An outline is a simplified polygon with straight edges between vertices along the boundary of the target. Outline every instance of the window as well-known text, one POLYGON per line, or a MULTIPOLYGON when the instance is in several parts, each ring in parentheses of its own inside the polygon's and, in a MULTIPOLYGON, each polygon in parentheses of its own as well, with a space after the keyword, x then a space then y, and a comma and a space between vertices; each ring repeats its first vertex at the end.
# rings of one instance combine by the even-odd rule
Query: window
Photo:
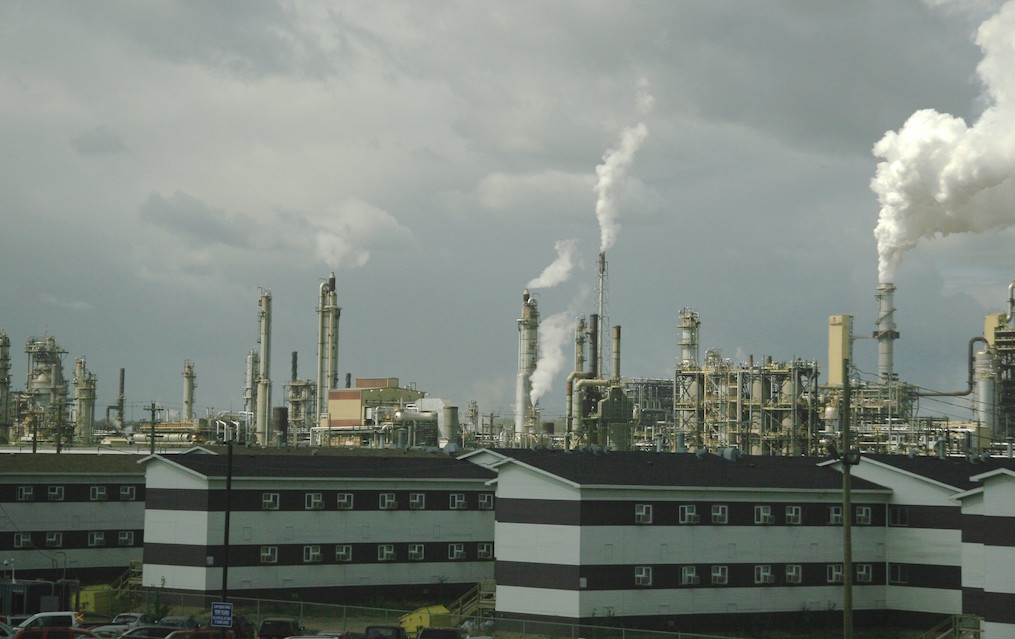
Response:
POLYGON ((699 584, 700 580, 697 574, 696 566, 683 566, 681 569, 681 585, 694 585, 699 584))
POLYGON ((32 546, 31 533, 15 533, 14 538, 14 548, 28 548, 32 546))
POLYGON ((119 495, 120 501, 132 501, 136 499, 136 487, 132 485, 125 485, 120 487, 119 495))
POLYGON ((303 547, 303 563, 320 563, 322 560, 322 553, 319 545, 308 545, 303 547))
POLYGON ((828 564, 826 572, 826 581, 829 583, 843 583, 843 564, 839 563, 840 564, 828 564))
POLYGON ((88 533, 88 537, 87 541, 89 547, 100 547, 105 545, 104 532, 100 531, 92 531, 88 533))
POLYGON ((755 524, 761 524, 766 525, 774 523, 774 518, 771 512, 771 507, 768 505, 755 506, 754 513, 754 518, 755 524))
POLYGON ((871 564, 860 564, 856 566, 856 583, 871 583, 873 580, 873 570, 871 564))
POLYGON ((635 566, 635 585, 640 586, 652 586, 652 566, 635 566))
POLYGON ((726 585, 728 582, 728 567, 725 565, 716 565, 711 567, 711 583, 714 585, 726 585))
POLYGON ((479 542, 477 549, 477 553, 478 559, 483 560, 493 559, 493 544, 490 542, 479 542))
POLYGON ((48 487, 48 499, 51 501, 63 501, 64 497, 64 486, 52 485, 48 487))
POLYGON ((787 525, 800 525, 802 521, 802 507, 798 505, 790 505, 786 507, 786 512, 785 516, 787 525))
POLYGON ((33 486, 18 486, 17 491, 17 501, 34 501, 34 493, 33 486))
POLYGON ((767 584, 774 583, 775 579, 770 565, 754 565, 754 584, 767 584))
POLYGON ((393 544, 382 544, 378 546, 378 561, 394 561, 395 557, 395 552, 393 544))
POLYGON ((89 494, 91 501, 105 501, 107 498, 107 491, 106 486, 91 486, 89 494))
POLYGON ((479 497, 479 510, 493 510, 494 506, 494 495, 491 493, 480 493, 478 497, 479 497))
POLYGON ((449 544, 448 555, 449 560, 460 560, 465 559, 465 551, 464 544, 460 543, 454 543, 449 544))
POLYGON ((118 536, 118 546, 134 546, 134 531, 119 531, 118 536))
POLYGON ((894 584, 906 584, 909 582, 908 569, 908 565, 902 564, 893 564, 889 564, 889 583, 894 584))
POLYGON ((278 510, 280 503, 280 497, 279 493, 262 493, 262 510, 278 510))
POLYGON ((459 510, 466 509, 467 505, 466 499, 466 495, 463 493, 452 493, 450 496, 450 509, 455 510, 459 510))
POLYGON ((828 524, 833 525, 842 525, 843 521, 842 514, 842 506, 832 506, 828 508, 828 524))
POLYGON ((679 508, 679 524, 695 524, 699 523, 699 516, 697 513, 696 505, 681 505, 679 508))
POLYGON ((711 518, 712 524, 720 525, 724 525, 728 523, 728 506, 725 504, 713 504, 711 508, 711 518))
POLYGON ((335 558, 336 562, 352 562, 352 546, 347 544, 341 544, 336 546, 335 553, 335 558))
POLYGON ((277 546, 260 546, 260 564, 276 564, 278 557, 278 550, 277 546))
POLYGON ((424 559, 424 545, 420 543, 413 543, 409 544, 408 555, 410 560, 416 561, 420 561, 424 559))
POLYGON ((392 510, 397 509, 397 502, 394 493, 381 493, 379 496, 379 508, 382 510, 392 510))
POLYGON ((802 583, 802 567, 798 564, 790 564, 786 566, 786 584, 798 584, 802 583))
POLYGON ((340 510, 352 510, 354 502, 352 493, 338 493, 337 498, 337 508, 340 510))
POLYGON ((635 524, 652 524, 652 505, 648 504, 635 504, 635 524))
POLYGON ((62 532, 46 532, 46 547, 62 547, 62 532))
POLYGON ((305 510, 322 510, 324 506, 323 494, 319 492, 305 493, 305 510))
POLYGON ((425 493, 410 493, 409 505, 410 509, 416 510, 420 510, 425 509, 425 493))
POLYGON ((870 525, 872 520, 872 510, 870 506, 859 506, 856 508, 855 523, 858 525, 870 525))
POLYGON ((888 526, 909 526, 908 514, 908 510, 906 507, 898 506, 889 506, 888 513, 888 526))

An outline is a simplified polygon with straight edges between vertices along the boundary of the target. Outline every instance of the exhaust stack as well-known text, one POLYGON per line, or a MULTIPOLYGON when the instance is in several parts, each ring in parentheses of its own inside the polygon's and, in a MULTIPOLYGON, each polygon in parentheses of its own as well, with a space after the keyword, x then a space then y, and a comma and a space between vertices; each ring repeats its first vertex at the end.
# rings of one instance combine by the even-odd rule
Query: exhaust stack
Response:
POLYGON ((877 327, 872 336, 878 341, 878 368, 880 380, 887 383, 893 379, 893 348, 894 340, 899 338, 894 321, 894 298, 895 286, 891 283, 878 283, 876 297, 879 303, 879 308, 877 322, 877 327))

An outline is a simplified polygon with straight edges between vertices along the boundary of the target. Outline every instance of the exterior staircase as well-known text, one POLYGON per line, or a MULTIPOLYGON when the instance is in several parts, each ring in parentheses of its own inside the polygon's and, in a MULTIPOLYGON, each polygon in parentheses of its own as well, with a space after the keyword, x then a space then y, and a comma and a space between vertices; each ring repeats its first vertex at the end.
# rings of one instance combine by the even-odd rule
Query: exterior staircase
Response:
POLYGON ((474 618, 480 620, 493 617, 495 613, 496 595, 496 581, 491 579, 481 581, 457 600, 446 607, 454 619, 458 619, 456 625, 461 623, 468 619, 474 618))
POLYGON ((142 569, 143 565, 140 560, 130 561, 130 567, 119 577, 110 584, 113 594, 114 599, 118 601, 131 598, 140 593, 142 581, 142 569))
POLYGON ((950 617, 924 634, 920 635, 920 639, 979 639, 983 636, 981 628, 981 618, 973 615, 963 615, 959 614, 950 617))

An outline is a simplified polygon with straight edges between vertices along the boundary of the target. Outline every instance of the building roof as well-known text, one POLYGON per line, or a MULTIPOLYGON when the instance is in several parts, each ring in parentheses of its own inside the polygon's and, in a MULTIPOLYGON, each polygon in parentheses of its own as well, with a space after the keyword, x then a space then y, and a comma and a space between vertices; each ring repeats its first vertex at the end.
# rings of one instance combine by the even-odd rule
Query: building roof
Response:
POLYGON ((20 453, 0 453, 0 475, 11 474, 41 473, 48 474, 126 474, 143 476, 145 469, 137 463, 145 456, 139 454, 81 453, 67 454, 45 453, 20 453))
POLYGON ((996 457, 966 457, 952 456, 941 458, 934 456, 916 456, 879 454, 877 455, 864 455, 864 457, 909 473, 929 479, 963 491, 980 486, 979 481, 972 481, 972 477, 1000 469, 1015 470, 1015 459, 996 457))
MULTIPOLYGON (((243 454, 234 451, 232 470, 233 477, 269 478, 274 477, 299 478, 419 479, 470 480, 486 481, 496 477, 495 473, 485 468, 441 454, 405 454, 396 450, 388 450, 381 454, 306 455, 278 454, 243 454)), ((207 477, 223 477, 227 474, 228 455, 170 455, 160 459, 207 477)))
MULTIPOLYGON (((816 490, 842 490, 842 474, 833 469, 817 466, 821 458, 809 457, 754 456, 736 455, 731 460, 715 454, 636 452, 568 452, 554 450, 494 449, 495 453, 582 486, 614 486, 744 488, 816 490)), ((854 476, 852 490, 886 491, 890 489, 854 476)))

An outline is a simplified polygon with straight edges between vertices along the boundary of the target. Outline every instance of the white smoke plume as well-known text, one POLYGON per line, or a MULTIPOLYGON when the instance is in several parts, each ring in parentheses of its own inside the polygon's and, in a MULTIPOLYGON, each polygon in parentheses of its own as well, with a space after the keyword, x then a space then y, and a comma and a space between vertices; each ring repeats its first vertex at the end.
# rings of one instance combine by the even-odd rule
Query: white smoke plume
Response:
POLYGON ((595 210, 599 223, 601 235, 601 243, 600 252, 604 252, 613 245, 619 232, 618 213, 616 206, 617 190, 622 186, 635 154, 647 136, 647 128, 642 122, 635 126, 625 128, 622 134, 619 146, 606 152, 603 157, 603 162, 596 167, 597 179, 594 189, 597 195, 595 210))
POLYGON ((970 128, 963 119, 929 109, 915 112, 898 132, 889 131, 873 148, 874 155, 881 158, 870 186, 877 195, 880 206, 879 220, 875 229, 879 259, 879 282, 891 282, 904 252, 914 247, 920 239, 963 232, 981 232, 1015 225, 1015 102, 1015 3, 1007 2, 999 12, 980 26, 975 40, 985 54, 976 69, 992 102, 970 128))
POLYGON ((529 281, 526 287, 532 289, 543 288, 549 288, 565 282, 570 278, 574 263, 574 258, 577 248, 577 239, 555 241, 555 249, 558 255, 556 259, 542 271, 539 276, 529 281))
POLYGON ((540 356, 535 369, 530 378, 531 383, 530 400, 533 405, 544 395, 552 389, 554 379, 563 368, 565 359, 564 346, 571 332, 572 323, 570 312, 564 311, 545 318, 539 325, 539 352, 540 356))

